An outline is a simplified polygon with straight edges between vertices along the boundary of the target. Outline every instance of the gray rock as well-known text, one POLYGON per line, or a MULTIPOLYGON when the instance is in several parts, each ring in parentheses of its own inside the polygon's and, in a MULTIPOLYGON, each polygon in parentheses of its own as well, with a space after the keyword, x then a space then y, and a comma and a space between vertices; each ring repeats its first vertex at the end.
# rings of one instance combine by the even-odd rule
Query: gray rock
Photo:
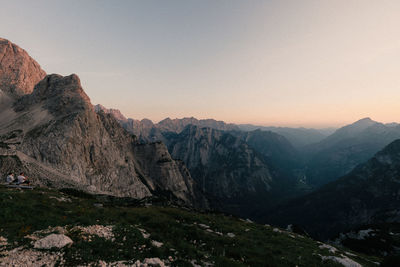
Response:
POLYGON ((37 240, 34 244, 34 248, 39 249, 61 248, 73 243, 73 242, 68 236, 61 234, 51 234, 39 240, 37 240))

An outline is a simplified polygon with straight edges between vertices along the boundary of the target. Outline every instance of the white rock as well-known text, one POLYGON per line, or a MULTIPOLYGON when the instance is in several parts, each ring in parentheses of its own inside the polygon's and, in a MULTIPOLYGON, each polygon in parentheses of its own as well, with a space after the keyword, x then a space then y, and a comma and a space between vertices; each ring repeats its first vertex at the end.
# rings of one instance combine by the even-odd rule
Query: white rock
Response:
POLYGON ((326 244, 323 244, 318 247, 321 249, 327 249, 330 251, 328 252, 335 253, 337 252, 337 249, 334 247, 330 245, 326 244))
POLYGON ((235 234, 231 233, 227 233, 227 236, 231 238, 234 238, 235 236, 235 234))
POLYGON ((161 248, 159 247, 163 246, 163 243, 161 242, 157 242, 159 241, 152 240, 151 242, 154 247, 161 248))
POLYGON ((343 255, 341 256, 343 257, 329 256, 319 256, 324 260, 331 260, 339 263, 346 267, 362 267, 362 265, 347 257, 343 255))
POLYGON ((165 267, 165 265, 163 261, 162 261, 158 258, 145 258, 143 262, 143 263, 149 265, 147 266, 161 267, 165 267))
POLYGON ((22 247, 18 247, 4 254, 0 259, 0 267, 7 266, 43 266, 54 267, 58 260, 62 262, 62 254, 57 255, 56 253, 52 253, 40 251, 30 250, 26 250, 22 247))
POLYGON ((2 236, 0 236, 0 246, 6 246, 8 244, 7 240, 8 239, 2 236))
POLYGON ((50 235, 38 240, 34 243, 34 248, 39 249, 61 248, 65 246, 73 243, 73 242, 68 236, 61 234, 50 234, 50 235))
POLYGON ((147 233, 146 230, 140 228, 136 228, 142 233, 143 238, 148 239, 150 236, 151 235, 147 233))
POLYGON ((209 229, 210 227, 210 226, 203 224, 198 224, 201 228, 205 229, 209 229))
POLYGON ((81 226, 77 226, 71 229, 74 230, 78 230, 82 232, 84 234, 91 235, 95 235, 106 239, 107 240, 113 240, 114 238, 113 230, 113 226, 93 225, 85 227, 81 226))

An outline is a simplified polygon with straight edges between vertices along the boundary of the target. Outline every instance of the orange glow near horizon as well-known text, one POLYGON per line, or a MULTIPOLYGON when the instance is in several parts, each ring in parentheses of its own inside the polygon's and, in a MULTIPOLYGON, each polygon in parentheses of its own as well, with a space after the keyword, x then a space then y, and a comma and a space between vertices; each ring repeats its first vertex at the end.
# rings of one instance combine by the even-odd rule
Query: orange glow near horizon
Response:
POLYGON ((120 1, 118 5, 107 1, 70 1, 62 3, 28 1, 6 2, 0 12, 0 23, 4 26, 3 37, 9 39, 28 51, 47 72, 64 74, 77 73, 93 103, 120 109, 125 116, 137 119, 148 118, 156 122, 168 117, 175 118, 190 117, 215 119, 233 123, 301 127, 339 127, 367 116, 384 123, 400 121, 400 1, 318 1, 314 0, 296 1, 233 1, 170 1, 164 3, 148 1, 120 1))

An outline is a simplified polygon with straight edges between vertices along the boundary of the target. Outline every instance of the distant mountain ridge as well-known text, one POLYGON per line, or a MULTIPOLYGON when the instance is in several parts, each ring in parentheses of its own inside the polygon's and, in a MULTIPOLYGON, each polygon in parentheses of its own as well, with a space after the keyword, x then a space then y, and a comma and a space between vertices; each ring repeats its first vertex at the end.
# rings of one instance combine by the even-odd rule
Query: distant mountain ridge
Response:
POLYGON ((121 124, 126 130, 136 135, 140 141, 146 142, 159 141, 164 141, 163 137, 161 132, 171 132, 180 133, 186 126, 191 125, 202 127, 206 127, 218 130, 227 131, 239 131, 239 127, 234 124, 226 123, 222 121, 218 121, 213 119, 197 119, 193 117, 187 117, 180 119, 173 119, 167 118, 157 123, 153 123, 151 120, 147 119, 138 120, 130 118, 127 119, 118 109, 107 108, 99 104, 94 106, 97 113, 100 110, 113 115, 121 124))
POLYGON ((239 125, 240 130, 249 131, 253 131, 259 129, 265 131, 271 131, 279 134, 283 136, 289 140, 295 148, 301 148, 307 145, 318 142, 322 140, 330 134, 331 130, 320 131, 315 129, 310 129, 301 127, 301 128, 282 127, 266 126, 258 126, 250 124, 243 124, 239 125))
POLYGON ((369 159, 376 153, 387 145, 400 137, 400 125, 395 123, 387 124, 380 123, 368 118, 364 118, 349 125, 344 126, 331 135, 317 143, 307 146, 303 151, 307 160, 307 176, 310 182, 318 186, 334 180, 344 175, 352 170, 359 164, 369 159))
MULTIPOLYGON (((252 216, 254 212, 262 210, 290 194, 294 194, 297 184, 298 176, 296 172, 301 168, 301 161, 296 150, 285 137, 270 131, 262 131, 258 130, 250 132, 239 131, 227 124, 213 120, 198 120, 193 118, 175 119, 176 120, 166 119, 157 124, 148 123, 147 127, 143 127, 143 123, 131 119, 119 120, 126 130, 136 135, 139 134, 142 141, 161 141, 167 145, 169 151, 174 158, 180 159, 185 163, 196 182, 201 188, 215 208, 242 216, 252 216)), ((95 110, 102 110, 120 117, 120 112, 111 109, 107 110, 98 105, 95 110)))
POLYGON ((235 136, 229 132, 208 128, 202 128, 189 124, 181 133, 168 132, 164 133, 168 148, 172 156, 183 160, 188 167, 193 177, 206 195, 210 199, 211 205, 220 210, 242 216, 251 217, 257 211, 271 205, 289 191, 290 177, 285 177, 273 163, 275 155, 286 152, 272 150, 265 153, 272 153, 271 157, 264 155, 251 147, 242 136, 235 136))

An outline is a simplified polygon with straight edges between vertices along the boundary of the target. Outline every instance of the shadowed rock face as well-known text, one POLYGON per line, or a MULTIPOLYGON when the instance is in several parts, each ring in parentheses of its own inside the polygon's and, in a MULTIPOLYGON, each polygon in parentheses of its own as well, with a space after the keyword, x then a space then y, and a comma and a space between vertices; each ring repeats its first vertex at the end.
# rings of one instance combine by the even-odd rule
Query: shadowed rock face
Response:
POLYGON ((352 170, 359 164, 364 162, 371 158, 376 153, 392 142, 400 137, 400 126, 396 124, 385 124, 374 121, 369 118, 364 118, 352 124, 343 127, 339 129, 333 134, 318 143, 311 145, 304 150, 307 163, 307 168, 306 175, 310 184, 317 187, 332 181, 348 173, 352 170))
POLYGON ((255 151, 244 141, 240 138, 230 134, 230 133, 208 128, 200 128, 189 124, 181 133, 165 133, 169 150, 172 156, 183 160, 189 169, 193 177, 209 198, 213 206, 221 210, 243 216, 251 216, 253 212, 271 204, 277 183, 275 170, 271 168, 264 157, 255 151))
POLYGON ((4 173, 11 171, 17 172, 23 169, 35 184, 59 187, 73 187, 89 191, 127 197, 140 198, 157 195, 161 192, 169 197, 188 205, 200 205, 206 203, 199 192, 195 192, 195 185, 190 175, 182 164, 173 160, 163 144, 138 144, 136 137, 130 134, 121 127, 114 117, 103 112, 96 113, 88 97, 82 89, 78 75, 62 76, 54 74, 45 77, 37 84, 32 92, 16 98, 9 98, 7 104, 0 108, 0 150, 1 162, 7 163, 0 166, 0 171, 4 173))
POLYGON ((5 39, 0 38, 0 89, 5 93, 11 96, 22 96, 20 95, 31 93, 36 84, 45 77, 46 73, 41 68, 38 63, 29 56, 27 52, 16 45, 5 39))

